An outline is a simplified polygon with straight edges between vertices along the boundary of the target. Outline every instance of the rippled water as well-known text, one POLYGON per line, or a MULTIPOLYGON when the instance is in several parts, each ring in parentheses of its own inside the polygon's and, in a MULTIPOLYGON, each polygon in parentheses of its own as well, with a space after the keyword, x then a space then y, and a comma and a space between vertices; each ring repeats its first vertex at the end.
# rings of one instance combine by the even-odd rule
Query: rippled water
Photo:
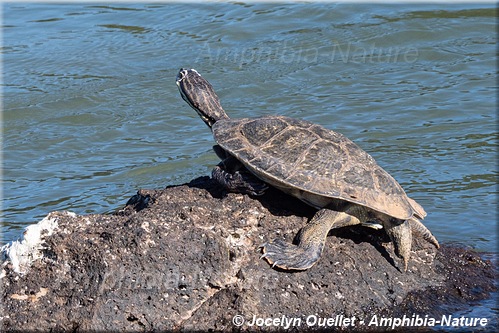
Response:
POLYGON ((70 210, 80 214, 109 212, 123 205, 138 188, 160 188, 209 174, 217 159, 211 148, 213 140, 207 127, 179 96, 174 80, 180 67, 194 67, 212 82, 231 118, 277 114, 307 119, 343 133, 373 155, 429 213, 425 223, 441 242, 459 242, 483 251, 496 251, 497 190, 496 59, 496 10, 493 4, 429 5, 332 4, 328 3, 296 4, 252 4, 234 3, 133 5, 37 4, 15 3, 4 4, 3 39, 3 243, 17 238, 24 227, 39 220, 52 210, 70 210))

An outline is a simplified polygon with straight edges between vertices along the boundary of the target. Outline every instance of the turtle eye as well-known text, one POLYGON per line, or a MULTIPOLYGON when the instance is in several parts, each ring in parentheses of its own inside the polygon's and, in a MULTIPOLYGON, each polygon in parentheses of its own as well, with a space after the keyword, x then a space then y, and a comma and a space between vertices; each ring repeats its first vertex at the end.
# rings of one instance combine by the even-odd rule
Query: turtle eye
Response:
POLYGON ((186 70, 182 68, 181 68, 176 78, 176 82, 178 83, 184 79, 187 73, 187 70, 186 70))

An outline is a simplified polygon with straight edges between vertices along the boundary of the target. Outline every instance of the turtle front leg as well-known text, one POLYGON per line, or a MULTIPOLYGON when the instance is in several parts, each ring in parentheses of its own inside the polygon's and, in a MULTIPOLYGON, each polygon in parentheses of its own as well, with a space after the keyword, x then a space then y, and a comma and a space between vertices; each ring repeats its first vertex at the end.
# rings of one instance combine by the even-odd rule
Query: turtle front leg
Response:
POLYGON ((339 212, 325 208, 318 211, 306 226, 302 228, 298 236, 298 240, 297 245, 285 242, 281 239, 276 239, 261 246, 263 253, 262 258, 265 258, 273 267, 276 266, 282 269, 289 270, 305 270, 311 267, 318 261, 321 256, 329 230, 333 228, 359 224, 360 220, 356 217, 345 212, 339 212))
POLYGON ((228 191, 233 192, 254 195, 256 196, 263 195, 265 191, 268 187, 267 184, 262 181, 248 171, 236 158, 230 156, 226 158, 215 167, 212 172, 212 178, 228 191))

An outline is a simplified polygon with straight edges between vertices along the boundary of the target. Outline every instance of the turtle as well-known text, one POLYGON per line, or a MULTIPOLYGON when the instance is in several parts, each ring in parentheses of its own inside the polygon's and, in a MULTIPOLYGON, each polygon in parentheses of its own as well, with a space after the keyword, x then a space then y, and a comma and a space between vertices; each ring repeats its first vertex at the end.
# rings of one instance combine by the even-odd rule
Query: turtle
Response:
POLYGON ((384 228, 393 244, 395 255, 403 260, 404 272, 408 269, 412 243, 412 231, 416 231, 428 242, 439 248, 438 241, 420 220, 427 215, 422 206, 408 196, 398 182, 375 162, 372 157, 344 135, 308 121, 279 115, 270 115, 256 118, 230 119, 221 105, 220 101, 211 84, 194 69, 181 68, 175 80, 181 96, 199 115, 210 129, 217 144, 213 148, 222 161, 212 170, 212 178, 228 191, 258 196, 263 194, 271 186, 306 203, 317 209, 316 213, 298 233, 293 244, 278 238, 260 245, 262 256, 271 266, 286 270, 306 270, 313 266, 321 257, 329 231, 335 228, 358 225, 379 229, 384 228))

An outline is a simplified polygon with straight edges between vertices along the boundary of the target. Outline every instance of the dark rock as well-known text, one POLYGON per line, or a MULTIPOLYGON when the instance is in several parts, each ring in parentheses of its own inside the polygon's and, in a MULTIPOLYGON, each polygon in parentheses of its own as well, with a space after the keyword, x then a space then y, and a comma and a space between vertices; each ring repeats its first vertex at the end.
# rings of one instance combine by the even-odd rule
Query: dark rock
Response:
MULTIPOLYGON (((43 246, 31 245, 30 254, 15 257, 24 259, 34 255, 34 261, 19 264, 8 257, 3 264, 1 326, 3 330, 106 331, 193 331, 285 330, 284 324, 273 327, 248 326, 254 317, 295 320, 292 325, 295 330, 309 330, 306 319, 333 318, 338 330, 353 328, 338 326, 340 319, 344 325, 355 315, 355 330, 380 330, 380 326, 367 326, 373 315, 402 317, 416 315, 438 317, 466 307, 469 302, 490 297, 495 288, 494 266, 471 250, 443 245, 439 251, 416 237, 408 273, 402 271, 384 232, 360 227, 338 229, 331 232, 321 260, 308 271, 290 273, 272 269, 260 256, 259 245, 265 241, 284 236, 290 241, 315 211, 299 201, 272 189, 257 199, 238 194, 224 194, 208 177, 197 179, 186 185, 170 187, 163 190, 141 190, 130 199, 126 207, 113 215, 92 215, 78 216, 64 212, 53 212, 43 221, 57 227, 43 236, 43 246), (233 321, 238 314, 247 322, 239 328, 233 321)), ((11 247, 3 251, 13 256, 15 251, 11 247)), ((319 321, 310 328, 321 329, 319 321)))

